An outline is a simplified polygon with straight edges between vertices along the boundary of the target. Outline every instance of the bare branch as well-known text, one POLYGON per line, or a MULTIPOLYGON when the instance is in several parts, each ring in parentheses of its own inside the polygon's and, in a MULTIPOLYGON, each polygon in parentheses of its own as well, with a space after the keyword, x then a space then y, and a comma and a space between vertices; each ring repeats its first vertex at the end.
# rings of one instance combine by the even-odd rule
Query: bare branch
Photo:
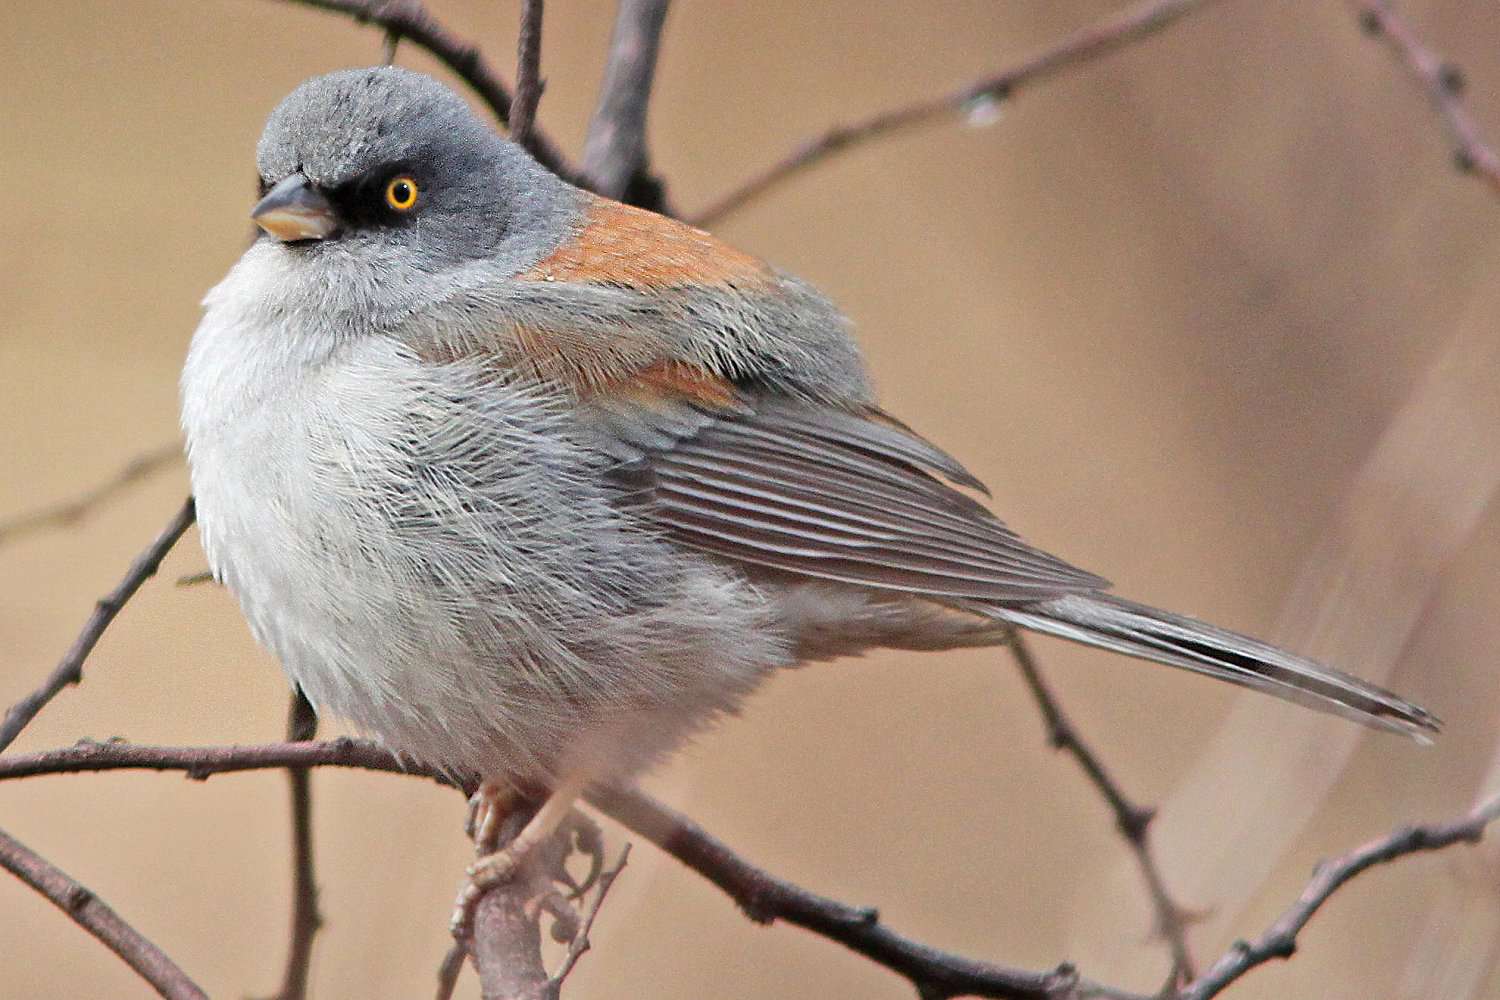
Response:
POLYGON ((710 203, 689 220, 697 226, 711 225, 805 169, 855 145, 905 129, 963 113, 979 100, 1008 100, 1023 86, 1032 84, 1076 64, 1096 59, 1152 35, 1212 0, 1145 0, 1070 36, 1013 66, 968 84, 952 92, 882 111, 850 124, 834 126, 818 136, 801 143, 778 162, 710 203))
MULTIPOLYGON (((421 0, 286 0, 289 2, 349 16, 361 23, 375 24, 397 39, 409 41, 428 51, 479 94, 500 121, 509 127, 513 101, 510 91, 489 66, 477 47, 454 36, 427 11, 421 0)), ((573 178, 576 172, 553 142, 541 132, 532 128, 528 148, 540 163, 567 180, 573 178)))
MULTIPOLYGON (((514 875, 487 890, 478 902, 467 944, 486 1000, 547 1000, 548 976, 541 953, 540 901, 553 891, 545 858, 541 857, 559 838, 555 838, 530 856, 514 875)), ((510 844, 532 816, 535 808, 522 808, 511 811, 502 822, 498 844, 510 844)), ((482 855, 495 847, 476 842, 476 848, 482 855)))
POLYGON ((839 943, 907 978, 925 999, 969 996, 1026 1000, 1056 1000, 1072 996, 1081 984, 1073 966, 1065 964, 1047 972, 1033 972, 975 960, 937 950, 899 935, 881 924, 877 910, 855 907, 812 893, 749 863, 687 817, 637 791, 612 790, 591 792, 588 801, 639 835, 651 841, 727 893, 753 922, 764 923, 784 920, 839 943))
POLYGON ((439 967, 438 974, 438 986, 435 996, 437 1000, 451 1000, 459 977, 468 957, 468 950, 465 942, 455 941, 450 947, 439 967))
MULTIPOLYGON (((282 984, 272 1000, 302 1000, 306 998, 313 942, 323 922, 319 909, 313 848, 310 774, 306 767, 292 767, 287 770, 291 803, 293 846, 293 885, 289 943, 282 984)), ((294 689, 289 706, 286 732, 288 742, 302 742, 314 739, 318 723, 317 715, 300 689, 294 689)))
POLYGON ((1181 992, 1180 1000, 1208 1000, 1255 967, 1275 959, 1289 959, 1296 951, 1298 934, 1329 898, 1343 885, 1366 870, 1415 853, 1440 850, 1458 843, 1479 843, 1489 825, 1500 818, 1500 796, 1494 796, 1457 821, 1429 825, 1405 827, 1319 866, 1296 902, 1253 942, 1238 941, 1208 972, 1181 992))
POLYGON ((162 996, 176 1000, 200 1000, 207 996, 164 952, 127 923, 90 890, 4 832, 0 830, 0 865, 44 896, 128 964, 162 996))
POLYGON ((1151 847, 1149 827, 1156 814, 1153 808, 1138 805, 1128 798, 1117 781, 1089 745, 1081 737, 1043 677, 1029 646, 1018 632, 1013 632, 1009 644, 1016 663, 1041 712, 1051 745, 1072 755, 1110 807, 1119 830, 1139 864, 1156 914, 1157 931, 1168 943, 1172 963, 1168 983, 1169 989, 1177 989, 1197 975, 1185 930, 1191 915, 1172 898, 1151 847))
POLYGON ((1410 25, 1387 0, 1349 0, 1366 33, 1386 39, 1392 52, 1424 90, 1440 117, 1454 147, 1454 162, 1461 171, 1473 173, 1482 179, 1494 193, 1500 194, 1500 156, 1481 139, 1478 126, 1466 108, 1462 98, 1465 85, 1464 76, 1457 66, 1444 60, 1422 43, 1410 25))
MULTIPOLYGON (((757 923, 785 920, 839 943, 908 978, 928 999, 965 996, 1059 1000, 1087 997, 1145 1000, 1141 995, 1083 980, 1070 964, 1039 973, 966 959, 904 938, 882 925, 877 912, 816 895, 752 865, 685 816, 637 791, 613 790, 591 792, 589 802, 636 833, 648 839, 723 890, 757 923)), ((386 749, 366 741, 344 738, 328 741, 218 747, 141 747, 118 741, 92 742, 38 753, 0 757, 0 780, 48 774, 123 769, 176 770, 200 780, 219 773, 280 767, 338 766, 426 777, 457 788, 453 779, 427 767, 404 764, 386 749)), ((1480 840, 1486 827, 1500 818, 1500 796, 1495 796, 1456 822, 1401 829, 1320 867, 1298 900, 1256 943, 1240 943, 1177 996, 1177 1000, 1208 1000, 1253 967, 1291 954, 1298 933, 1334 892, 1365 869, 1412 854, 1480 840)))
POLYGON ((201 747, 140 746, 119 740, 102 741, 82 740, 72 746, 34 753, 0 756, 0 781, 48 774, 92 772, 135 769, 181 771, 192 780, 204 780, 217 774, 273 768, 329 766, 426 777, 448 787, 461 787, 454 779, 430 768, 401 760, 392 752, 372 742, 342 737, 333 740, 201 747))
POLYGON ((165 556, 194 522, 196 509, 190 497, 151 545, 135 559, 122 581, 107 595, 100 599, 83 629, 56 667, 40 687, 9 709, 0 725, 0 752, 9 746, 43 707, 65 687, 81 680, 83 663, 116 616, 148 578, 155 574, 165 556))
POLYGON ((662 182, 648 173, 647 116, 663 28, 669 4, 667 0, 619 0, 604 78, 597 106, 590 121, 579 174, 593 190, 608 197, 625 200, 658 211, 666 211, 662 182))
POLYGON ((94 486, 72 499, 0 520, 0 545, 25 535, 50 528, 72 526, 108 500, 180 459, 183 453, 180 444, 173 442, 134 457, 109 479, 94 486))
POLYGON ((590 934, 594 923, 608 893, 628 862, 631 845, 625 844, 615 865, 600 872, 597 878, 594 898, 584 915, 579 929, 573 936, 563 960, 556 971, 549 977, 548 984, 554 997, 559 994, 562 985, 579 960, 591 947, 590 934))
MULTIPOLYGON (((927 988, 930 998, 967 995, 1035 1000, 1065 1000, 1076 987, 1098 995, 1135 999, 1131 994, 1083 983, 1069 964, 1039 974, 952 955, 905 938, 882 925, 875 910, 853 907, 804 890, 746 862, 690 820, 637 791, 592 793, 589 800, 615 819, 669 853, 725 891, 753 921, 764 923, 783 919, 843 945, 927 988)), ((176 770, 200 780, 220 773, 281 767, 337 766, 427 777, 452 786, 453 779, 425 766, 403 763, 389 751, 369 741, 342 738, 328 741, 217 747, 163 747, 134 745, 118 741, 92 742, 38 753, 0 757, 0 780, 55 774, 126 769, 176 770)))
POLYGON ((517 47, 517 67, 515 95, 511 111, 510 126, 511 139, 530 151, 537 110, 545 85, 540 73, 542 27, 544 4, 543 0, 523 0, 517 47))

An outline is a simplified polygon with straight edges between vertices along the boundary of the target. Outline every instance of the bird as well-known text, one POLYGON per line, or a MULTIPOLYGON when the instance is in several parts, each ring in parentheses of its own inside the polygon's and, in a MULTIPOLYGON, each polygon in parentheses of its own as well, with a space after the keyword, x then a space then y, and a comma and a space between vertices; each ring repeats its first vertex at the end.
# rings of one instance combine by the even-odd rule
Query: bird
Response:
POLYGON ((847 318, 810 284, 683 222, 591 194, 556 175, 478 118, 457 94, 430 76, 389 66, 336 71, 302 83, 273 110, 257 145, 256 239, 206 297, 181 376, 181 415, 203 545, 213 573, 236 598, 251 630, 320 713, 341 716, 403 756, 481 783, 473 806, 490 826, 523 795, 544 803, 511 844, 473 867, 454 930, 483 887, 504 879, 560 824, 587 787, 628 783, 726 714, 777 670, 880 648, 918 651, 1003 645, 1021 628, 1184 669, 1421 740, 1440 728, 1434 714, 1358 678, 1239 633, 1112 595, 1107 581, 1026 543, 985 506, 986 488, 955 459, 880 407, 847 318))

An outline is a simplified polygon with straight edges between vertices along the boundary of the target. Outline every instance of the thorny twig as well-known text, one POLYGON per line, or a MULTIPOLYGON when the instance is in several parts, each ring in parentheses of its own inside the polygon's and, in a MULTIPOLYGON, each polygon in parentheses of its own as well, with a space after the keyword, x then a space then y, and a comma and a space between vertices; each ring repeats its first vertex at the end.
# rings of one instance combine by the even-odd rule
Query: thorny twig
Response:
POLYGON ((181 458, 182 447, 175 442, 141 454, 131 459, 111 477, 71 499, 0 520, 0 545, 21 536, 46 529, 73 525, 104 503, 129 487, 145 479, 181 458))
POLYGON ((802 142, 779 161, 718 198, 692 216, 690 221, 697 226, 710 226, 800 172, 829 157, 858 144, 902 129, 963 113, 978 100, 1006 100, 1024 85, 1034 83, 1063 69, 1103 56, 1164 28, 1212 0, 1145 0, 1092 26, 1077 31, 1054 46, 1032 56, 1011 67, 968 84, 952 92, 882 111, 850 124, 833 126, 820 135, 802 142))
POLYGON ((138 556, 116 588, 97 602, 94 611, 69 649, 41 686, 10 708, 0 723, 0 752, 9 746, 43 707, 65 687, 81 680, 83 663, 119 612, 146 580, 155 574, 165 556, 194 522, 196 510, 190 497, 149 547, 138 556))
POLYGON ((1500 194, 1500 156, 1480 138, 1478 126, 1463 102, 1465 80, 1458 66, 1444 60, 1424 44, 1405 19, 1387 0, 1349 0, 1365 32, 1386 39, 1392 52, 1424 89, 1443 122, 1454 148, 1454 161, 1460 170, 1478 175, 1495 194, 1500 194))
POLYGON ((597 193, 670 214, 661 180, 650 173, 646 135, 647 117, 664 24, 669 5, 668 0, 619 0, 601 92, 587 131, 579 174, 597 193))
POLYGON ((0 830, 0 866, 8 870, 45 897, 122 959, 164 997, 174 1000, 203 1000, 207 995, 159 948, 120 918, 116 912, 88 889, 5 832, 0 830))
POLYGON ((531 151, 537 110, 545 85, 540 69, 544 0, 523 0, 517 47, 517 67, 515 91, 509 123, 511 139, 531 151))
POLYGON ((1043 676, 1029 646, 1019 632, 1012 632, 1009 646, 1021 674, 1039 708, 1052 746, 1072 755, 1113 812, 1117 827, 1139 864, 1156 914, 1156 930, 1168 944, 1172 963, 1167 983, 1168 989, 1175 989, 1194 978, 1196 971, 1186 932, 1190 914, 1172 898, 1151 847, 1150 826, 1156 811, 1132 801, 1087 742, 1081 737, 1043 676))

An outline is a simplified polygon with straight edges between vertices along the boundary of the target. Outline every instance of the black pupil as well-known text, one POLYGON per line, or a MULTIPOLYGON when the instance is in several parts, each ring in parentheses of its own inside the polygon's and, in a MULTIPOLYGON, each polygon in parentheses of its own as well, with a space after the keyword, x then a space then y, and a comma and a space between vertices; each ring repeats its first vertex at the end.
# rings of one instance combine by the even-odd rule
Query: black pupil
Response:
POLYGON ((392 191, 394 200, 399 204, 405 205, 410 199, 411 195, 411 189, 409 183, 404 181, 398 181, 393 187, 392 191))

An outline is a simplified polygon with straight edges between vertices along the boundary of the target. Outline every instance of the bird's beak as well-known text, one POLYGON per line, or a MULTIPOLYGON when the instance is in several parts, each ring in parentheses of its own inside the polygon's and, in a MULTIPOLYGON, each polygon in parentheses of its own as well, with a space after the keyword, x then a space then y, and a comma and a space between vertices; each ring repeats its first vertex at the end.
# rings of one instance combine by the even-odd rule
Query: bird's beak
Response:
POLYGON ((272 187, 252 209, 251 218, 261 229, 278 240, 286 242, 324 239, 336 230, 338 221, 334 208, 302 173, 293 173, 272 187))

